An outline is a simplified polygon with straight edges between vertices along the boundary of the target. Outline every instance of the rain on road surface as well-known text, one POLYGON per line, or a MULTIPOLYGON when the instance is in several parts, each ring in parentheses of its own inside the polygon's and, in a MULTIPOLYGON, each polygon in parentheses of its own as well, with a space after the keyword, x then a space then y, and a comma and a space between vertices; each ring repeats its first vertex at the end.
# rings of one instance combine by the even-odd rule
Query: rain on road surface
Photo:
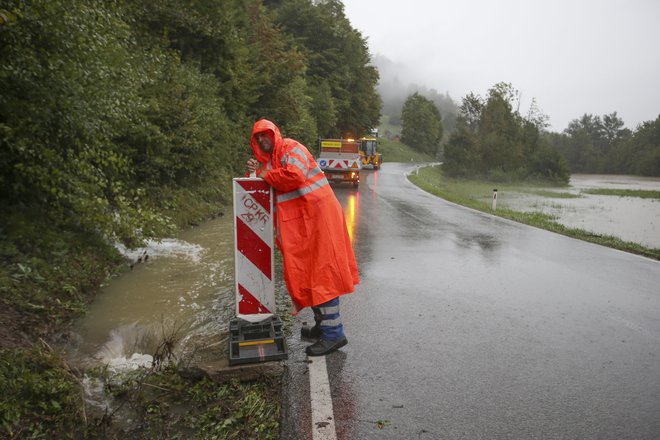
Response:
MULTIPOLYGON (((386 163, 379 172, 365 171, 358 191, 338 186, 334 190, 344 207, 361 272, 361 283, 355 294, 342 297, 342 314, 349 344, 326 358, 338 439, 660 439, 660 262, 583 242, 457 206, 417 189, 404 177, 413 165, 386 163)), ((300 320, 313 320, 307 309, 297 317, 289 347, 281 434, 283 439, 312 439, 308 372, 299 331, 300 320)))

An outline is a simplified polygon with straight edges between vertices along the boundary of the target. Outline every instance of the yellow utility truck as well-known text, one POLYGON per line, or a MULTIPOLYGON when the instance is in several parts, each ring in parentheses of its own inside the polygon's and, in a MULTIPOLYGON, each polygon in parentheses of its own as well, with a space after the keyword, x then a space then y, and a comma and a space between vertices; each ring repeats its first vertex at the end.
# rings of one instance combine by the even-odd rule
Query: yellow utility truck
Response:
POLYGON ((377 131, 371 135, 366 137, 363 137, 358 140, 361 159, 362 168, 369 168, 377 170, 380 169, 382 161, 382 154, 378 153, 378 144, 377 131))

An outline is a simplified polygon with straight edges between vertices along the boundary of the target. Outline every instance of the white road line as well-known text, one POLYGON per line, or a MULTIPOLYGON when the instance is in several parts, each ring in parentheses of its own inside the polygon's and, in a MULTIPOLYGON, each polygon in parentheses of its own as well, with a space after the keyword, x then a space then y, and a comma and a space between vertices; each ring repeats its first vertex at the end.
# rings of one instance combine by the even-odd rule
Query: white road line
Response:
POLYGON ((312 429, 312 436, 313 440, 336 440, 336 435, 332 401, 325 356, 320 356, 316 357, 308 357, 308 364, 310 383, 310 390, 312 429))

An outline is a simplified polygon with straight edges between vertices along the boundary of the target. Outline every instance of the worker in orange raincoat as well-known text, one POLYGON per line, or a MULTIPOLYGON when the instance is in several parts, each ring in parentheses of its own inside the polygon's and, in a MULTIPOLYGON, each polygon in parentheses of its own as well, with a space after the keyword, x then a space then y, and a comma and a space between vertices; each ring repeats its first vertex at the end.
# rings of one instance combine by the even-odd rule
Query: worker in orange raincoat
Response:
POLYGON ((276 242, 283 256, 284 277, 287 288, 297 311, 305 307, 312 307, 316 323, 314 327, 301 329, 303 336, 320 339, 306 348, 306 353, 311 356, 325 355, 347 344, 339 311, 339 296, 354 291, 354 286, 359 283, 358 268, 348 233, 342 208, 323 173, 305 146, 295 140, 282 137, 278 128, 273 122, 261 118, 254 124, 250 144, 256 159, 249 159, 247 165, 248 171, 255 172, 275 189, 276 219, 276 242))

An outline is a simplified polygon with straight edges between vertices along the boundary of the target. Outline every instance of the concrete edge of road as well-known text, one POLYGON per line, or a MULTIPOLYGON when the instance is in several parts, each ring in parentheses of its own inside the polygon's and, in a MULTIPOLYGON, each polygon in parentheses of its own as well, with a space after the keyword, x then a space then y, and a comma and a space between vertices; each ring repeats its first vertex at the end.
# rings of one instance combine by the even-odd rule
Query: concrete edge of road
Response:
POLYGON ((310 387, 310 399, 312 428, 312 436, 313 440, 336 440, 336 435, 335 422, 331 392, 325 355, 317 357, 308 357, 307 364, 308 364, 310 387))

